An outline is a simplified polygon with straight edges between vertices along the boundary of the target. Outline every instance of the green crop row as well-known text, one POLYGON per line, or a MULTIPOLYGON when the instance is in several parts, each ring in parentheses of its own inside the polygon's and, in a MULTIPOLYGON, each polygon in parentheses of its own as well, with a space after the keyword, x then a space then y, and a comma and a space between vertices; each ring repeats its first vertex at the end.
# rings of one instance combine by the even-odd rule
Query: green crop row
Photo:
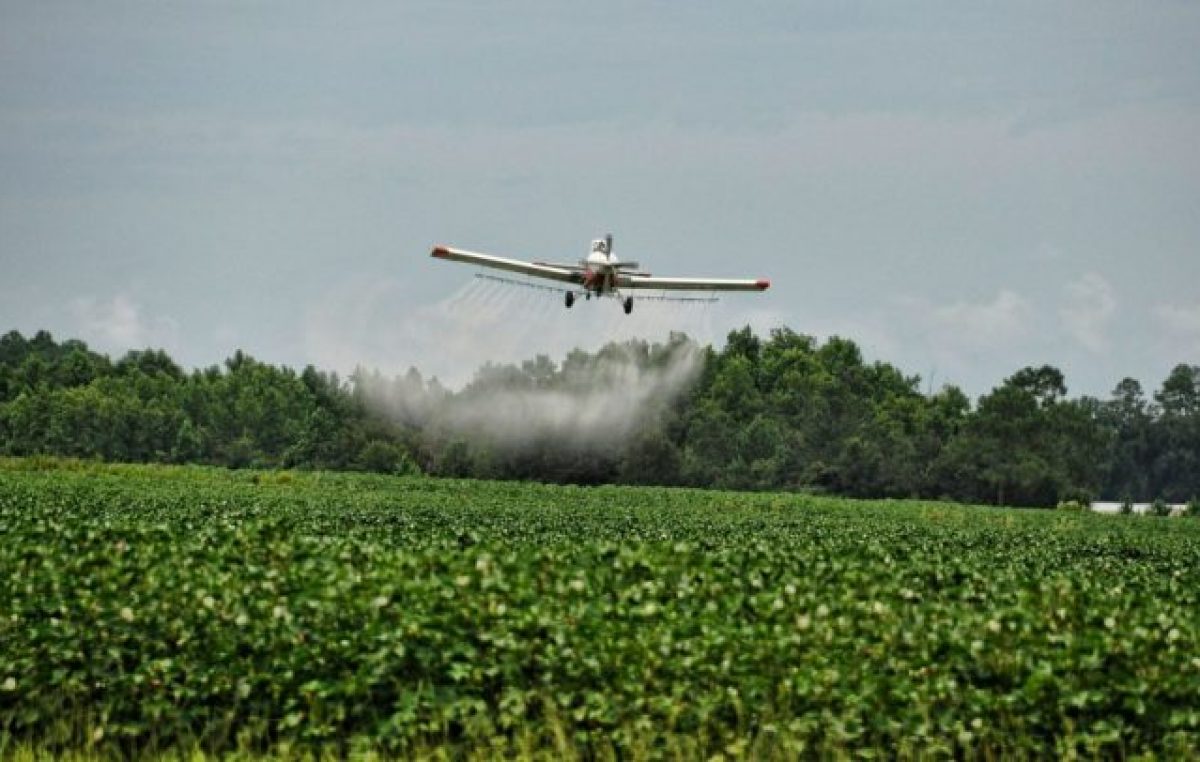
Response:
POLYGON ((832 750, 976 756, 1200 754, 1200 526, 1179 522, 898 502, 858 502, 802 496, 624 488, 594 488, 321 474, 279 474, 143 467, 28 467, 9 461, 0 471, 0 742, 128 754, 193 745, 212 751, 290 747, 408 753, 415 749, 517 748, 522 739, 566 741, 576 752, 655 756, 680 748, 782 756, 832 750))

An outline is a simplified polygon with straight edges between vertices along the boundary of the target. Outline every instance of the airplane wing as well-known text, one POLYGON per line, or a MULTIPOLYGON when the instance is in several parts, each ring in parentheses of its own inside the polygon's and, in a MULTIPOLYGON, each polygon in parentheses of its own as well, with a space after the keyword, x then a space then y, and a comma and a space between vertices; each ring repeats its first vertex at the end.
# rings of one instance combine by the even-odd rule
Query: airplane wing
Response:
POLYGON ((768 279, 727 279, 658 277, 638 275, 618 276, 617 284, 619 288, 638 289, 721 291, 763 291, 770 287, 768 279))
POLYGON ((525 275, 579 284, 582 280, 580 272, 561 265, 544 264, 511 259, 442 246, 436 246, 431 253, 433 257, 514 272, 525 275))

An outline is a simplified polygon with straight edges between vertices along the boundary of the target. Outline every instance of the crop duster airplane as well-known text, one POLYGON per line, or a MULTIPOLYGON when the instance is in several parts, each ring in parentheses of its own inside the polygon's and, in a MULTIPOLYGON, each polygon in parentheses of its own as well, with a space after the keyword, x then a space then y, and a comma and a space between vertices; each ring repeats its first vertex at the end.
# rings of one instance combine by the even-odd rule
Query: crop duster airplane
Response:
MULTIPOLYGON (((642 272, 637 262, 622 262, 612 252, 612 236, 608 234, 605 238, 593 240, 589 255, 575 264, 517 260, 437 245, 431 252, 433 257, 518 273, 523 275, 559 281, 573 286, 565 289, 565 307, 571 308, 580 294, 586 298, 606 296, 621 299, 624 312, 628 314, 632 312, 634 297, 626 292, 638 290, 707 291, 763 291, 771 285, 767 279, 732 279, 656 277, 647 272, 642 272)), ((645 297, 660 299, 669 297, 645 297)))

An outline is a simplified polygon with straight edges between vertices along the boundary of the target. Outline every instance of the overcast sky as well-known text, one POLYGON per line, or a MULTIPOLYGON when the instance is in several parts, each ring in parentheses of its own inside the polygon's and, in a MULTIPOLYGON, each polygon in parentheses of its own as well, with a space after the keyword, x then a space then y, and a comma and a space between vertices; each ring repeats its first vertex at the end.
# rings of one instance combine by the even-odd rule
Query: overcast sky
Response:
POLYGON ((949 381, 978 396, 1024 365, 1050 363, 1064 370, 1071 393, 1105 396, 1127 374, 1155 390, 1174 363, 1200 363, 1200 6, 1192 2, 821 3, 583 3, 0 2, 0 328, 83 338, 103 352, 158 345, 190 367, 217 364, 239 347, 264 361, 347 370, 361 363, 393 374, 413 365, 457 385, 485 360, 514 361, 634 334, 660 340, 672 329, 715 343, 741 324, 853 338, 869 358, 890 361, 936 388, 949 381), (575 259, 605 231, 615 234, 617 254, 662 275, 771 278, 771 291, 725 296, 717 306, 641 304, 628 319, 614 302, 581 303, 567 313, 556 296, 475 281, 470 268, 429 258, 435 242, 531 259, 575 259))

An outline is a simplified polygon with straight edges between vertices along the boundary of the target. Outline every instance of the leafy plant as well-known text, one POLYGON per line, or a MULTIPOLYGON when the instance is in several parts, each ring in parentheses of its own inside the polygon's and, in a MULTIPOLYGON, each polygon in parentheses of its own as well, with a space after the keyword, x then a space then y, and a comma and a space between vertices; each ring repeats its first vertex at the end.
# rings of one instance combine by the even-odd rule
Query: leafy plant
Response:
POLYGON ((279 752, 305 755, 484 756, 843 756, 852 752, 966 757, 1133 756, 1189 757, 1200 753, 1196 655, 1200 650, 1200 624, 1193 592, 1200 587, 1200 522, 1114 522, 1086 512, 1059 514, 908 501, 856 501, 807 495, 610 487, 585 488, 360 474, 232 472, 221 469, 38 463, 0 460, 0 724, 3 748, 126 756, 184 753, 198 745, 208 754, 279 752))

